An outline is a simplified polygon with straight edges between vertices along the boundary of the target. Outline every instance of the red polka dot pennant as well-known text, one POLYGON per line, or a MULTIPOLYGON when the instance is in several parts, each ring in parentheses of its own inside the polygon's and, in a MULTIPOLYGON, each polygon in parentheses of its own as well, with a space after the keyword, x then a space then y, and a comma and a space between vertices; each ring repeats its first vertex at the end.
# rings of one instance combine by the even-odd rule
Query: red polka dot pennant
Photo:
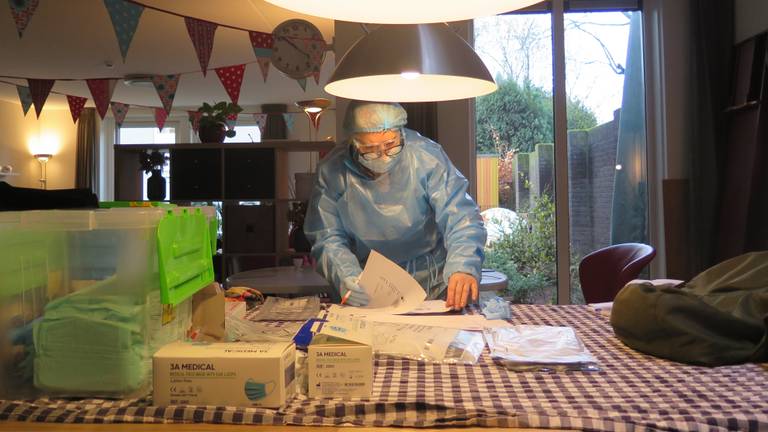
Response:
POLYGON ((154 115, 156 124, 159 130, 162 131, 164 125, 167 118, 167 113, 164 108, 155 108, 154 111, 154 115))
POLYGON ((66 95, 72 118, 74 123, 77 123, 86 102, 87 102, 87 98, 78 96, 66 95))
POLYGON ((238 102, 242 83, 245 69, 245 64, 238 65, 218 68, 214 69, 231 100, 236 105, 238 102))
POLYGON ((129 109, 130 105, 118 102, 111 102, 111 107, 112 111, 117 127, 121 127, 129 109))

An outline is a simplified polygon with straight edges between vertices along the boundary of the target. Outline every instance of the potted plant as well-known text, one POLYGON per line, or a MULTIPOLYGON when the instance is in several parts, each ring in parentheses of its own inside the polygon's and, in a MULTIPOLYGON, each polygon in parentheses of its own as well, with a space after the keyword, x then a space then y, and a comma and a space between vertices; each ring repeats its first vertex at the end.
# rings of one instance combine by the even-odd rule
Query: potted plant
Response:
POLYGON ((235 115, 243 111, 239 105, 222 101, 212 105, 205 103, 197 110, 202 113, 200 118, 199 129, 199 137, 202 143, 222 143, 226 137, 234 137, 236 133, 233 129, 229 129, 226 122, 228 116, 235 115))
POLYGON ((151 153, 147 151, 139 153, 139 160, 141 168, 145 173, 153 173, 147 180, 147 199, 154 201, 163 201, 166 197, 166 180, 162 175, 162 169, 168 159, 168 157, 162 152, 156 150, 151 153))

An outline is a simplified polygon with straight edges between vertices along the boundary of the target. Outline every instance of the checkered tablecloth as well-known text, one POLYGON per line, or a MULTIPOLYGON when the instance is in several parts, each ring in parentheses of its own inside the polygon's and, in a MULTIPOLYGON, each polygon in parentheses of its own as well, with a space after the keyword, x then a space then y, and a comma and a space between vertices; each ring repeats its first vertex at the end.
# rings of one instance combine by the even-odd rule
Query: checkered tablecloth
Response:
POLYGON ((374 393, 370 400, 319 400, 298 396, 283 411, 205 406, 180 406, 154 407, 149 400, 104 401, 100 400, 68 401, 64 400, 0 401, 0 419, 59 422, 188 422, 329 425, 349 424, 373 426, 503 426, 621 431, 644 430, 730 430, 749 431, 768 430, 768 365, 751 364, 714 368, 681 365, 634 352, 616 339, 606 318, 582 306, 514 305, 512 323, 573 326, 600 363, 601 372, 512 372, 493 364, 486 352, 478 365, 440 365, 393 358, 376 359, 374 393))

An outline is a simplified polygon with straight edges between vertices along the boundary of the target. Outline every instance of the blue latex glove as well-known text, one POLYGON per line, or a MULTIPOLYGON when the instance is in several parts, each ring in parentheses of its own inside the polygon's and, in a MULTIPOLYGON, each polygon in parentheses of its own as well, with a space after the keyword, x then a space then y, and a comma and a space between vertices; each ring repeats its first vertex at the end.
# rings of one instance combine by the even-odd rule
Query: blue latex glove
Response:
POLYGON ((359 284, 359 277, 347 277, 342 281, 341 290, 342 299, 349 291, 349 296, 344 304, 347 305, 360 307, 368 305, 369 301, 369 298, 367 294, 359 284))

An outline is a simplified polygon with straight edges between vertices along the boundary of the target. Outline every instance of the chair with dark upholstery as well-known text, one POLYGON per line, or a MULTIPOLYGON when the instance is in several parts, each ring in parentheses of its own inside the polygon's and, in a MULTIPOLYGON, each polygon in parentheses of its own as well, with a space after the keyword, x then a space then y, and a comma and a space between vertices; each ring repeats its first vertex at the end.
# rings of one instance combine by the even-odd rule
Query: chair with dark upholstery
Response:
POLYGON ((586 303, 610 302, 624 285, 637 277, 644 267, 653 260, 656 254, 655 249, 651 246, 640 243, 623 243, 600 249, 589 254, 582 259, 579 266, 579 278, 586 303))

